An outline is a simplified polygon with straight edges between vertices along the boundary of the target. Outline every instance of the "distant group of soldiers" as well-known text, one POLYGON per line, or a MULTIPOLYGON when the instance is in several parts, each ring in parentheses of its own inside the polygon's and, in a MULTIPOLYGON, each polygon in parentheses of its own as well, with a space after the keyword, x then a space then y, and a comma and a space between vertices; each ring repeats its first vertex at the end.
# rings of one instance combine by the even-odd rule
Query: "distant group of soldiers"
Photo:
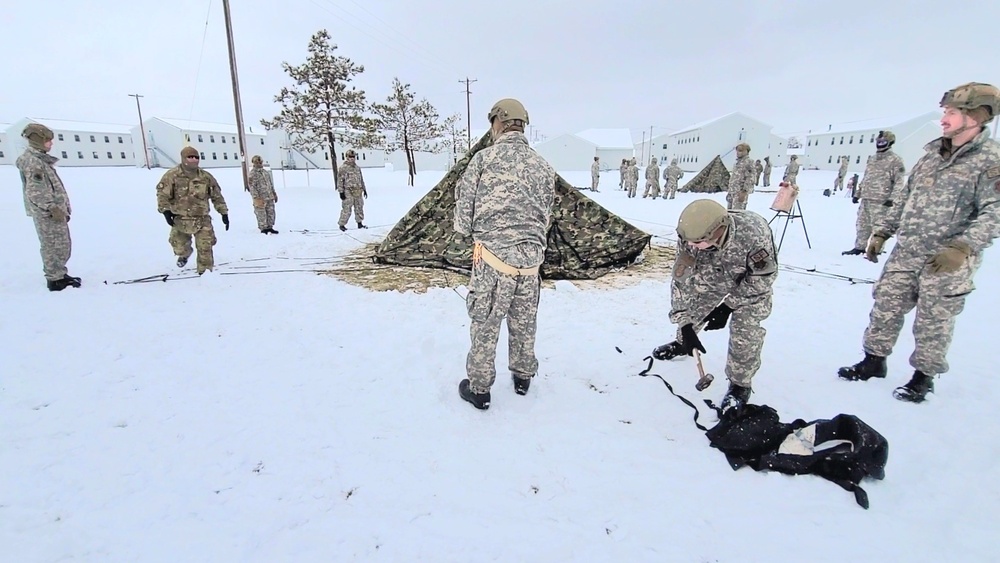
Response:
MULTIPOLYGON (((71 254, 71 240, 68 225, 72 212, 68 194, 55 168, 58 159, 48 154, 52 147, 54 134, 47 126, 30 122, 21 133, 29 145, 16 162, 22 181, 26 213, 33 218, 40 245, 44 276, 49 291, 60 291, 68 287, 81 287, 82 279, 68 275, 67 264, 71 254)), ((229 210, 220 186, 213 175, 200 167, 200 153, 195 147, 187 146, 180 151, 180 164, 168 170, 156 185, 157 210, 170 228, 168 239, 179 267, 184 267, 193 253, 197 251, 196 270, 199 275, 214 268, 214 249, 217 239, 210 213, 210 204, 219 213, 226 230, 230 229, 229 210)), ((251 158, 252 167, 248 175, 248 188, 260 232, 267 235, 280 233, 274 229, 276 204, 278 200, 271 175, 258 154, 251 158)), ((353 211, 359 228, 364 228, 363 200, 368 196, 361 171, 357 165, 355 151, 347 150, 345 163, 338 169, 338 190, 343 204, 338 226, 343 230, 353 211)))

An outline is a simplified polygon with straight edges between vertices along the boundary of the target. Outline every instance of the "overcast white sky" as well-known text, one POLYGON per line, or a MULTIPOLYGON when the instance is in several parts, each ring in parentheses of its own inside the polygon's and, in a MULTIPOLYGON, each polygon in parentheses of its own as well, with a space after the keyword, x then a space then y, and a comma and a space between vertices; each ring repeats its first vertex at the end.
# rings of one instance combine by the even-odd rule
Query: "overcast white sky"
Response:
MULTIPOLYGON (((630 127, 636 135, 654 125, 656 135, 732 111, 741 111, 773 125, 777 133, 799 131, 827 124, 934 110, 943 91, 968 80, 1000 84, 1000 0, 969 0, 962 2, 858 0, 639 1, 471 0, 231 0, 245 121, 255 125, 278 112, 272 96, 288 82, 279 64, 303 62, 309 36, 321 27, 330 30, 339 52, 367 68, 356 81, 372 101, 384 99, 396 75, 445 114, 465 112, 464 77, 472 77, 472 128, 485 127, 485 114, 496 99, 517 96, 527 107, 534 127, 548 136, 595 127, 630 127)), ((38 1, 9 3, 0 13, 0 123, 32 116, 130 124, 137 121, 132 93, 141 93, 144 117, 159 116, 233 123, 234 116, 221 0, 103 0, 99 2, 38 1)))

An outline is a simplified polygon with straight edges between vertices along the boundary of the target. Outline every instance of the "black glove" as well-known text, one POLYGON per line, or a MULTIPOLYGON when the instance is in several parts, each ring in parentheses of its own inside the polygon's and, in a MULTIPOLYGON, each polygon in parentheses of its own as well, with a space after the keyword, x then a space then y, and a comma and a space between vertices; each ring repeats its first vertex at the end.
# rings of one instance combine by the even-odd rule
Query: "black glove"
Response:
POLYGON ((687 355, 692 356, 695 349, 699 350, 702 353, 707 353, 696 333, 692 324, 686 324, 681 329, 681 343, 687 355))
POLYGON ((855 197, 852 197, 852 203, 854 204, 858 204, 859 202, 859 198, 855 197))
POLYGON ((167 210, 163 212, 164 216, 168 225, 170 226, 174 226, 174 215, 171 211, 167 210))
POLYGON ((886 200, 882 205, 882 206, 887 207, 893 207, 893 201, 891 200, 886 200))
POLYGON ((367 198, 368 195, 366 190, 363 190, 363 195, 364 199, 368 199, 367 198))
POLYGON ((338 193, 341 200, 346 200, 346 193, 342 191, 338 193))
POLYGON ((222 214, 221 217, 223 222, 225 226, 225 230, 228 231, 230 227, 229 217, 228 214, 222 214))
POLYGON ((708 331, 721 329, 725 327, 731 314, 734 310, 724 303, 722 303, 711 312, 705 319, 706 323, 704 330, 708 331))

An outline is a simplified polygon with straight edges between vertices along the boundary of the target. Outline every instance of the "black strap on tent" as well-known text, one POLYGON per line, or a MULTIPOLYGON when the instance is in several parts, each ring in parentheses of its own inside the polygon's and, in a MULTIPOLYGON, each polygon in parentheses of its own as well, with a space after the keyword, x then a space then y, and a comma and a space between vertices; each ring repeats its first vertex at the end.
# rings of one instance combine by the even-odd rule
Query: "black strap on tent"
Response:
MULTIPOLYGON (((654 373, 650 373, 655 359, 651 356, 647 356, 643 360, 649 362, 645 369, 638 373, 639 376, 645 377, 652 376, 661 380, 667 388, 670 393, 695 411, 693 419, 696 427, 703 432, 707 432, 707 428, 699 423, 700 412, 695 404, 683 396, 676 393, 671 385, 661 376, 654 373)), ((714 411, 721 417, 721 409, 715 405, 710 399, 704 399, 705 404, 714 411)))

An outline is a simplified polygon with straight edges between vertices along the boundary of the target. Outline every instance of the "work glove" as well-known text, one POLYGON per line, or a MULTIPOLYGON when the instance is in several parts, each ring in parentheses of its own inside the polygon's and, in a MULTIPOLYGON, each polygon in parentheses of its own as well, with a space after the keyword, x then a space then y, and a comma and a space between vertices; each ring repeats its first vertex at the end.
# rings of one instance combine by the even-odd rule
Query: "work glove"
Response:
POLYGON ((363 190, 363 198, 366 199, 368 195, 366 190, 363 190))
POLYGON ((230 223, 228 214, 222 214, 221 217, 223 222, 225 226, 225 230, 228 231, 230 227, 230 223))
POLYGON ((278 196, 275 192, 274 197, 274 202, 277 203, 278 201, 278 196))
POLYGON ((697 335, 692 324, 689 323, 681 328, 681 343, 687 355, 692 356, 695 349, 699 350, 702 353, 706 353, 705 349, 697 335))
POLYGON ((721 329, 725 327, 731 314, 734 310, 723 302, 713 310, 706 318, 706 324, 704 330, 708 331, 721 329))
POLYGON ((887 200, 881 205, 884 207, 890 207, 890 209, 894 205, 892 200, 887 200))
POLYGON ((340 200, 346 200, 346 196, 345 192, 341 191, 339 193, 340 200))
POLYGON ((858 204, 859 202, 859 198, 857 197, 852 197, 852 203, 854 204, 858 204))
POLYGON ((174 215, 171 211, 167 210, 163 212, 164 216, 168 225, 170 226, 174 226, 174 215))
POLYGON ((873 234, 870 238, 866 249, 865 256, 866 259, 874 263, 878 263, 878 256, 882 251, 884 244, 887 239, 883 234, 873 234))
POLYGON ((67 222, 68 220, 66 212, 60 207, 56 206, 52 206, 49 210, 50 217, 57 221, 67 222))
POLYGON ((971 254, 971 248, 965 243, 956 241, 951 243, 943 250, 934 255, 929 262, 931 273, 949 273, 957 271, 971 254))

